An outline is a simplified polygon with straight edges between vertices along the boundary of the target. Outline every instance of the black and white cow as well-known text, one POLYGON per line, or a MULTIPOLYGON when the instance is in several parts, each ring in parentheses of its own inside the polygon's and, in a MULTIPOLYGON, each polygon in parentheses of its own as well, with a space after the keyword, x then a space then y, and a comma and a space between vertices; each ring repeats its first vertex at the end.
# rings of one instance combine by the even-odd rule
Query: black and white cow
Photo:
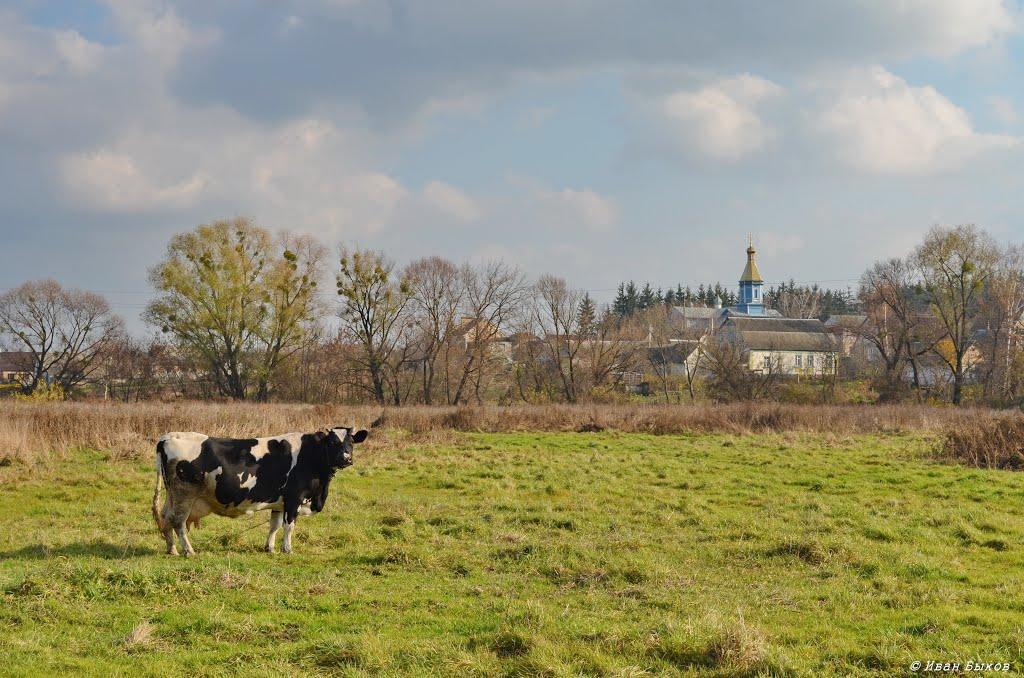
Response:
POLYGON ((284 523, 283 551, 290 554, 292 533, 297 516, 321 512, 326 501, 330 482, 336 471, 353 464, 353 445, 366 440, 367 430, 353 432, 352 427, 340 427, 308 434, 294 433, 270 437, 247 439, 214 438, 198 433, 173 432, 160 437, 156 449, 156 480, 152 508, 155 520, 166 541, 168 554, 177 555, 174 538, 176 532, 186 556, 195 554, 187 533, 187 522, 194 522, 211 513, 233 517, 264 510, 272 511, 266 551, 274 552, 276 533, 284 523), (159 507, 161 480, 168 491, 163 508, 159 507))

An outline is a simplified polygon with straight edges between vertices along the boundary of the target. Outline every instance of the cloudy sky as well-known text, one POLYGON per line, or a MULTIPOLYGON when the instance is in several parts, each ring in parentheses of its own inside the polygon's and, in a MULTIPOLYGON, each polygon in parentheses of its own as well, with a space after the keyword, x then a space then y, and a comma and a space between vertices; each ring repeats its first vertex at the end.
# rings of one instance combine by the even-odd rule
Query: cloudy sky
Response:
POLYGON ((1021 0, 807 0, 689 2, 657 0, 431 0, 95 1, 2 0, 0 12, 0 289, 49 275, 71 285, 102 291, 133 324, 148 294, 146 270, 158 260, 170 234, 223 216, 250 215, 269 228, 310 232, 332 245, 342 241, 383 249, 400 262, 431 253, 457 259, 502 257, 532 274, 555 272, 604 299, 619 279, 649 280, 654 286, 738 278, 748 231, 757 239, 764 276, 846 287, 874 258, 905 253, 932 224, 978 223, 1003 241, 1024 240, 1024 13, 1021 0))

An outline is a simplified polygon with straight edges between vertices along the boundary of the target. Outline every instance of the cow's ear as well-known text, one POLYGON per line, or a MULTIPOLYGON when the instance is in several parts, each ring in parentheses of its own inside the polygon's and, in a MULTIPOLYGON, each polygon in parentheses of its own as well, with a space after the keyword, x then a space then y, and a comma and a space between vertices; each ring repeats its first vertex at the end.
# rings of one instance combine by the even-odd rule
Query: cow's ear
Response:
POLYGON ((366 439, 368 435, 368 431, 364 430, 360 430, 353 435, 353 441, 356 443, 361 443, 366 439))

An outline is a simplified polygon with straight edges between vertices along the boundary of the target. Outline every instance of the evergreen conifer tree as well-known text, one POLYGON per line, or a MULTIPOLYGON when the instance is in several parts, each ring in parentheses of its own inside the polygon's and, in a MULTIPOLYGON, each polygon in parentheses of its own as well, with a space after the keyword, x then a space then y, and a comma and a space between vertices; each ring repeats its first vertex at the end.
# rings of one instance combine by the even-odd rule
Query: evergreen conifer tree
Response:
POLYGON ((621 318, 628 315, 627 299, 625 289, 625 283, 619 283, 616 296, 613 302, 612 309, 615 314, 621 318))
POLYGON ((581 336, 592 337, 596 332, 597 316, 596 311, 596 307, 589 293, 585 293, 579 304, 578 315, 578 323, 581 336))

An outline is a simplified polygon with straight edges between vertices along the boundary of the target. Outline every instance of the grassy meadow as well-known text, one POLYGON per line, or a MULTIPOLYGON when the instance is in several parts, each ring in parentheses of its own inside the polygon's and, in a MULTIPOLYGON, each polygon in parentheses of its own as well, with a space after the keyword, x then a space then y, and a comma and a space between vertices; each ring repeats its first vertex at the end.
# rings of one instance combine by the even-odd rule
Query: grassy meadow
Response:
POLYGON ((210 516, 192 535, 198 558, 166 557, 149 512, 154 470, 151 458, 82 449, 45 464, 5 463, 0 468, 0 649, 4 675, 94 674, 147 675, 880 675, 907 674, 912 660, 1024 662, 1024 474, 942 465, 928 458, 935 436, 928 433, 853 434, 801 433, 650 435, 641 433, 389 432, 357 452, 356 465, 337 476, 324 514, 298 520, 294 555, 262 553, 265 515, 234 520, 210 516))

